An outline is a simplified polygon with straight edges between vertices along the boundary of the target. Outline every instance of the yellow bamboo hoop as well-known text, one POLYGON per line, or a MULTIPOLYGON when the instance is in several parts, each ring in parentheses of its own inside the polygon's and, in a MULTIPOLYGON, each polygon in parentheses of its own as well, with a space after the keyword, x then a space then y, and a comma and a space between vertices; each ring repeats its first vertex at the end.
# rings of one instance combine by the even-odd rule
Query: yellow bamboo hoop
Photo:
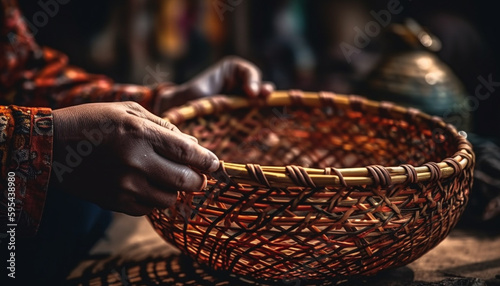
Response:
MULTIPOLYGON (((258 101, 242 97, 218 97, 222 100, 216 100, 209 98, 198 100, 195 106, 188 104, 165 113, 162 118, 175 124, 200 116, 209 115, 217 112, 221 107, 222 101, 225 110, 234 110, 254 106, 286 106, 294 103, 289 91, 275 91, 265 99, 258 101)), ((460 146, 465 147, 458 150, 451 158, 459 164, 462 169, 471 164, 474 157, 469 144, 465 137, 459 134, 453 126, 444 122, 440 118, 428 115, 415 109, 392 105, 389 115, 396 119, 404 119, 410 111, 415 113, 414 120, 431 121, 436 124, 438 128, 445 130, 454 137, 462 142, 460 146)), ((338 168, 348 186, 356 185, 373 184, 373 179, 366 167, 358 167, 354 168, 338 168)), ((261 166, 263 172, 273 187, 286 187, 295 185, 288 175, 285 166, 261 166)), ((249 173, 245 165, 228 162, 222 162, 228 175, 234 182, 258 184, 249 173)), ((324 169, 304 168, 317 185, 343 186, 337 175, 324 175, 324 169)), ((309 92, 301 92, 301 103, 310 107, 322 107, 322 93, 309 92)), ((393 183, 401 183, 407 180, 408 174, 402 166, 390 166, 385 168, 389 172, 393 183)), ((356 96, 362 100, 364 115, 378 115, 383 102, 374 101, 356 96)), ((336 94, 332 101, 339 108, 346 109, 350 108, 352 96, 336 94)), ((416 169, 418 181, 424 181, 431 178, 431 173, 428 166, 417 166, 416 169)), ((443 178, 447 178, 454 174, 454 169, 442 160, 438 165, 443 178)))

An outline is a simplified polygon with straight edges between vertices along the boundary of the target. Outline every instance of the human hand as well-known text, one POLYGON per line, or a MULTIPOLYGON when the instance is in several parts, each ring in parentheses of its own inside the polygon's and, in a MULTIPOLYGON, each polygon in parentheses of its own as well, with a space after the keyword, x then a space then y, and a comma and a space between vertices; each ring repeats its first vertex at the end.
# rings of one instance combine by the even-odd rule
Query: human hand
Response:
POLYGON ((196 77, 186 83, 166 91, 158 96, 154 109, 157 114, 161 114, 168 109, 175 106, 181 105, 190 100, 220 94, 237 94, 246 95, 250 97, 267 96, 274 90, 274 84, 267 82, 262 82, 260 70, 253 64, 239 57, 231 56, 223 59, 196 77))
POLYGON ((204 187, 205 178, 197 172, 212 172, 218 169, 219 161, 213 153, 199 145, 194 137, 182 133, 173 125, 152 114, 135 102, 85 104, 53 111, 54 129, 54 145, 51 186, 60 189, 97 204, 104 208, 132 215, 143 215, 149 213, 154 207, 165 208, 175 204, 177 197, 177 191, 198 191, 204 187))

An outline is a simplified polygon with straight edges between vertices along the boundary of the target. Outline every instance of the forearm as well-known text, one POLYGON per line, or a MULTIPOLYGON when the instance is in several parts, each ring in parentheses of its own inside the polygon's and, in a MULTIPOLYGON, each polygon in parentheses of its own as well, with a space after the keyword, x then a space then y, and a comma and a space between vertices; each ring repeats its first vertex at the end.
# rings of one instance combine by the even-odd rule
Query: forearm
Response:
POLYGON ((14 103, 25 106, 46 106, 54 109, 86 103, 95 102, 132 101, 137 102, 147 109, 152 110, 153 104, 158 92, 167 86, 166 84, 159 85, 154 89, 144 86, 125 84, 116 84, 109 78, 105 76, 91 74, 87 73, 81 69, 68 65, 68 58, 63 54, 49 48, 44 48, 43 51, 44 64, 34 76, 33 78, 20 84, 17 98, 19 101, 14 103))
POLYGON ((152 111, 156 95, 170 85, 166 84, 160 84, 154 89, 144 86, 125 84, 116 84, 109 78, 105 76, 91 74, 87 73, 81 69, 69 65, 67 57, 63 54, 49 48, 42 48, 43 56, 36 68, 23 71, 27 75, 23 77, 18 77, 17 81, 6 91, 1 93, 2 104, 14 104, 22 106, 39 106, 48 107, 54 109, 92 102, 135 101, 147 109, 152 111))
POLYGON ((156 96, 168 85, 162 83, 153 89, 145 86, 116 84, 106 76, 89 74, 81 69, 69 65, 69 61, 66 55, 62 53, 49 48, 42 48, 37 45, 24 20, 17 6, 15 1, 1 1, 3 12, 1 36, 3 40, 0 44, 0 104, 7 105, 13 104, 23 106, 38 106, 49 107, 53 109, 92 102, 131 101, 137 102, 147 109, 152 111, 156 96))

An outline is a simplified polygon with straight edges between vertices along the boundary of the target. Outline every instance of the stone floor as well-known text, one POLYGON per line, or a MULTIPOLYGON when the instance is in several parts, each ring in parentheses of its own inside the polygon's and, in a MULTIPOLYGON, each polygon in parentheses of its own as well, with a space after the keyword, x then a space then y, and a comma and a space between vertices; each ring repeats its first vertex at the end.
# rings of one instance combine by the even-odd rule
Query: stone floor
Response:
MULTIPOLYGON (((244 285, 266 285, 249 281, 223 273, 210 271, 198 265, 162 240, 144 217, 137 218, 115 213, 115 219, 105 238, 101 239, 93 249, 89 258, 81 262, 68 277, 68 284, 73 285, 244 285)), ((385 272, 371 278, 344 282, 344 285, 494 285, 500 286, 500 231, 489 233, 457 228, 442 243, 425 255, 408 266, 385 272)), ((305 281, 283 281, 271 284, 292 285, 310 285, 305 281)))

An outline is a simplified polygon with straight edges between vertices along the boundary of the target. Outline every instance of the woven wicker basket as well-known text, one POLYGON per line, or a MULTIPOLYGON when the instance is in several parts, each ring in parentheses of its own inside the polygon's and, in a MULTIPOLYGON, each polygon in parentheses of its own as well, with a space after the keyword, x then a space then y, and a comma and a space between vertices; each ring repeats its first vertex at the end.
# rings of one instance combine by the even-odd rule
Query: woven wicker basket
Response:
POLYGON ((202 145, 215 152, 222 161, 219 171, 209 175, 207 188, 195 193, 180 192, 177 204, 170 209, 154 211, 149 217, 154 227, 161 236, 178 247, 201 264, 257 279, 288 279, 297 277, 309 280, 339 278, 355 275, 370 275, 387 268, 405 265, 418 258, 442 241, 457 222, 466 204, 472 181, 474 157, 470 143, 453 127, 415 109, 405 108, 386 102, 374 102, 358 96, 343 96, 325 92, 277 91, 264 101, 233 97, 215 97, 194 101, 166 113, 165 118, 177 125, 182 131, 197 137, 202 145))

